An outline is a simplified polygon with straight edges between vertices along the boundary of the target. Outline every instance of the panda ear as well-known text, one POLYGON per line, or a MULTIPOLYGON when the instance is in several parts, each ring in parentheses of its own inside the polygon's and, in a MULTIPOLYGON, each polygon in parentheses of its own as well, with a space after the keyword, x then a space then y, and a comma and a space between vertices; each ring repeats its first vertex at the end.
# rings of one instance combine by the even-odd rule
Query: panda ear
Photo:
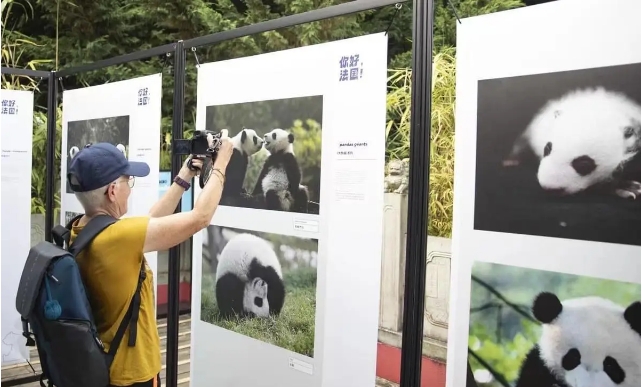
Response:
POLYGON ((636 301, 629 305, 626 309, 624 313, 624 317, 627 322, 633 330, 640 334, 641 330, 641 305, 640 301, 636 301))
POLYGON ((294 141, 294 135, 291 133, 288 134, 288 139, 289 143, 293 143, 294 141))
POLYGON ((245 143, 245 142, 247 138, 247 133, 243 128, 241 136, 241 143, 245 143))
POLYGON ((562 311, 563 307, 559 299, 555 294, 548 292, 543 292, 538 294, 533 303, 532 308, 532 313, 537 320, 545 324, 550 323, 559 316, 562 311))

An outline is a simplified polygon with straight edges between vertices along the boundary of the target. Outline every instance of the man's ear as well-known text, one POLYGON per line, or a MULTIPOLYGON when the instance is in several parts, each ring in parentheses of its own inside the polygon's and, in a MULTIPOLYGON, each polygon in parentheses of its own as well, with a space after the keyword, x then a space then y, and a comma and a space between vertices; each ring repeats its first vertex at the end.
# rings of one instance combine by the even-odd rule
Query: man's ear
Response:
POLYGON ((115 196, 116 184, 111 183, 108 187, 106 192, 106 196, 107 196, 109 201, 111 202, 115 202, 115 196))

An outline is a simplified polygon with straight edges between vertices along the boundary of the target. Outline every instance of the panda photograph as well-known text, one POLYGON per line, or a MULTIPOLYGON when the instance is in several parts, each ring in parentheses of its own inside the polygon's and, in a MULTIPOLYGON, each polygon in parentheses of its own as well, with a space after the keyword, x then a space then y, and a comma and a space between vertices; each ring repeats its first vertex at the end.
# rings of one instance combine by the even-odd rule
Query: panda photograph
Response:
MULTIPOLYGON (((85 120, 72 121, 68 122, 67 129, 67 144, 66 148, 67 166, 67 171, 71 163, 74 156, 84 147, 90 144, 102 142, 107 142, 114 145, 128 157, 130 125, 130 120, 128 115, 123 116, 109 117, 85 120)), ((69 184, 67 182, 66 191, 69 195, 73 193, 69 184)))
POLYGON ((640 140, 641 136, 641 63, 623 65, 484 80, 478 81, 474 228, 478 230, 640 246, 641 238, 640 140))
POLYGON ((307 96, 302 97, 208 106, 206 110, 206 129, 216 131, 227 129, 234 145, 233 154, 226 170, 226 181, 220 204, 224 206, 240 207, 266 210, 313 214, 319 214, 320 198, 321 152, 321 137, 323 102, 323 96, 307 96))
POLYGON ((484 262, 475 262, 472 273, 468 345, 468 360, 472 371, 465 387, 637 387, 641 386, 640 284, 623 282, 484 262))
POLYGON ((201 297, 201 321, 313 358, 314 350, 318 251, 318 240, 244 230, 211 225, 203 231, 201 297))
POLYGON ((75 217, 81 215, 81 213, 73 212, 69 211, 65 211, 65 217, 63 225, 65 225, 65 226, 75 217))

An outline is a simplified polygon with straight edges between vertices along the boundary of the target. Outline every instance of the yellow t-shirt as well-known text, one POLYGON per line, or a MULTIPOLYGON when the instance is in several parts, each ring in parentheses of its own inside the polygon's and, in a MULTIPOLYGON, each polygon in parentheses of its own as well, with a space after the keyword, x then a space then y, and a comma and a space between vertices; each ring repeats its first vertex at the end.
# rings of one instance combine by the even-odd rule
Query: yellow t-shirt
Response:
MULTIPOLYGON (((76 258, 87 289, 99 336, 108 351, 120 323, 126 313, 137 285, 141 263, 144 258, 143 249, 149 218, 145 217, 133 217, 122 219, 113 224, 96 237, 76 258)), ((134 347, 128 347, 129 331, 128 327, 118 349, 110 373, 111 384, 117 386, 126 386, 151 380, 161 371, 161 362, 160 341, 156 321, 153 274, 149 266, 145 263, 147 274, 141 288, 141 303, 137 328, 137 339, 134 347)), ((71 242, 84 227, 76 226, 77 222, 72 227, 71 242)))

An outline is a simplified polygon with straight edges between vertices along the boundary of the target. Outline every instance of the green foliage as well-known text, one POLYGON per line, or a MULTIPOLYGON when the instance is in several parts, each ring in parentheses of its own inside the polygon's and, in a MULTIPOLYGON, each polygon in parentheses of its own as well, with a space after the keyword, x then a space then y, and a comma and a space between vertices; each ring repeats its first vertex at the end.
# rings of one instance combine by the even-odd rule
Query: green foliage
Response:
MULTIPOLYGON (((123 0, 88 1, 84 0, 2 0, 3 37, 2 58, 4 65, 44 70, 67 68, 170 43, 343 3, 348 0, 274 0, 270 1, 194 0, 141 0, 134 2, 123 0)), ((412 10, 412 2, 406 2, 398 12, 394 6, 258 34, 196 49, 200 63, 235 58, 337 40, 382 31, 388 31, 391 74, 389 86, 387 135, 389 139, 387 157, 402 158, 408 156, 412 10)), ((431 147, 431 190, 429 235, 450 237, 452 225, 452 165, 454 156, 452 146, 452 107, 454 103, 454 54, 456 19, 446 0, 435 2, 434 46, 435 52, 434 92, 440 97, 433 97, 433 135, 431 147)), ((65 89, 102 84, 163 71, 162 130, 160 164, 162 170, 170 169, 171 130, 173 78, 169 69, 174 58, 163 56, 67 77, 62 82, 65 89)), ((459 17, 466 17, 505 10, 522 6, 521 0, 462 0, 455 3, 459 17)), ((196 90, 196 63, 189 54, 186 75, 184 137, 190 138, 195 126, 196 90)), ((3 75, 3 87, 36 89, 37 81, 24 77, 8 77, 3 75)), ((34 174, 40 174, 43 169, 44 158, 38 159, 34 156, 34 174)), ((36 96, 39 106, 45 105, 46 95, 37 92, 36 96)), ((295 117, 307 124, 310 117, 295 117)), ((299 153, 315 147, 311 144, 299 153)), ((33 192, 42 192, 35 184, 33 192)), ((35 201, 42 201, 45 197, 37 196, 35 201)), ((44 180, 43 174, 33 181, 44 180)))
MULTIPOLYGON (((46 192, 46 154, 47 132, 47 115, 45 109, 34 110, 33 133, 32 164, 31 185, 31 214, 45 214, 46 192)), ((55 150, 54 176, 57 178, 60 174, 61 148, 61 142, 57 140, 55 150)), ((59 106, 56 111, 57 120, 56 133, 56 138, 61 139, 62 113, 62 108, 59 106)), ((54 201, 54 219, 58 216, 60 209, 60 194, 58 190, 55 190, 54 201)))
MULTIPOLYGON (((455 65, 454 47, 443 47, 441 52, 435 53, 433 59, 430 159, 429 227, 428 234, 433 236, 450 237, 452 226, 454 159, 455 65)), ((387 105, 387 124, 386 128, 387 148, 387 159, 401 159, 409 157, 410 136, 411 92, 411 84, 412 70, 405 68, 389 70, 387 105)))
MULTIPOLYGON (((549 291, 554 293, 562 300, 575 297, 592 296, 603 297, 623 306, 639 299, 641 289, 639 284, 616 281, 508 266, 477 262, 473 268, 473 279, 471 291, 471 308, 468 347, 508 383, 514 383, 518 376, 521 363, 539 337, 540 325, 530 317, 530 306, 535 296, 542 291, 549 291), (500 299, 497 294, 507 300, 500 299)), ((487 367, 471 356, 470 360, 473 371, 487 367)), ((495 387, 503 386, 495 380, 484 386, 495 387)))
POLYGON ((262 319, 258 318, 234 318, 225 320, 219 315, 214 290, 214 281, 211 275, 203 274, 201 300, 201 320, 244 335, 308 356, 314 357, 314 344, 316 297, 316 269, 306 267, 290 271, 284 273, 284 280, 286 284, 286 301, 280 316, 262 319))
MULTIPOLYGON (((434 37, 434 48, 440 52, 442 47, 452 47, 456 46, 456 31, 457 21, 450 7, 447 0, 435 2, 434 37)), ((457 14, 460 18, 464 18, 493 13, 518 8, 524 6, 523 0, 460 0, 458 1, 453 1, 457 14)))

